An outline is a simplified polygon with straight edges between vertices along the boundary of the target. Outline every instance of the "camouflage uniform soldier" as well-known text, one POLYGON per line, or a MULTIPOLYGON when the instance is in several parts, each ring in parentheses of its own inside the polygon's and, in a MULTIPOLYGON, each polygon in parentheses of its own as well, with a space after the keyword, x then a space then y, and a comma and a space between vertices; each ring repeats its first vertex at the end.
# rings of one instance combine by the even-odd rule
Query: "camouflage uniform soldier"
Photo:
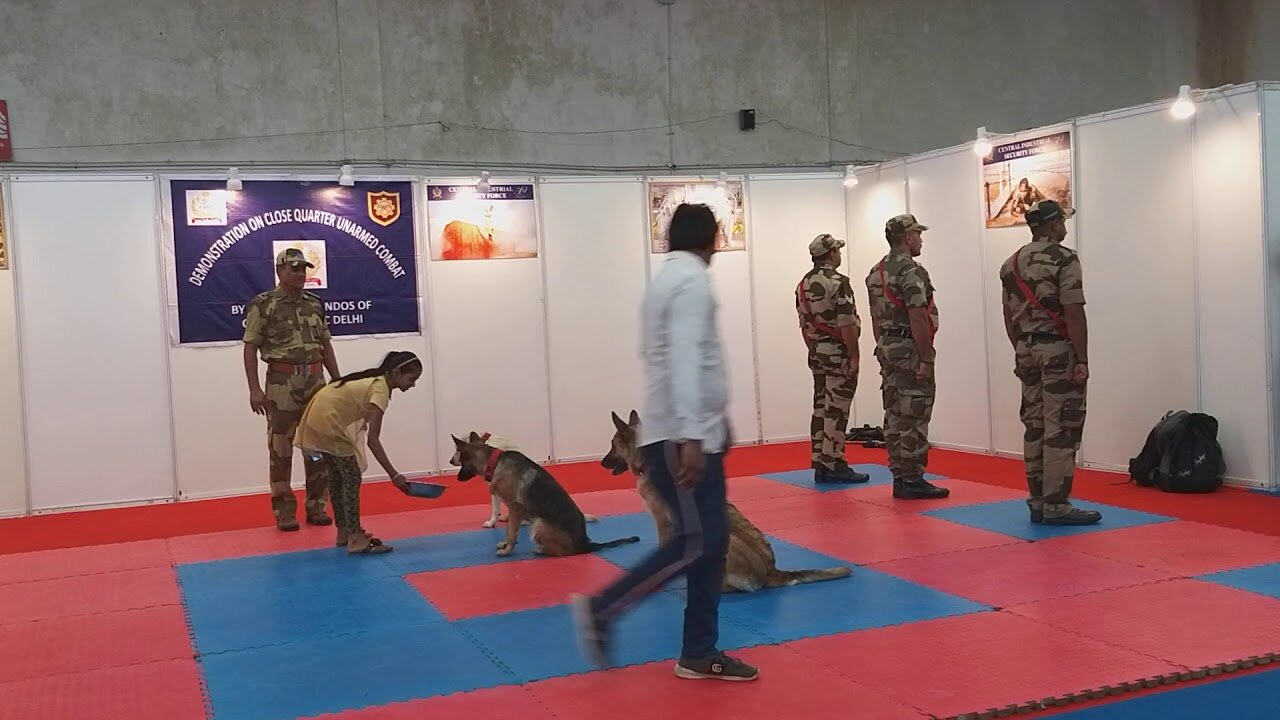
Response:
POLYGON ((922 249, 922 232, 928 229, 912 215, 897 215, 885 224, 885 235, 891 251, 871 269, 866 279, 876 341, 876 355, 881 367, 883 404, 885 412, 884 430, 893 478, 893 497, 904 499, 930 499, 947 497, 950 490, 935 486, 924 479, 929 446, 928 431, 935 395, 933 339, 938 326, 938 313, 934 303, 934 290, 926 269, 915 261, 922 249))
POLYGON ((808 364, 814 379, 813 413, 811 422, 812 460, 816 483, 860 483, 869 481, 869 476, 849 469, 844 452, 844 443, 859 370, 858 341, 861 325, 849 279, 837 271, 842 259, 840 251, 846 243, 828 234, 821 234, 810 243, 809 251, 815 267, 800 280, 796 290, 796 305, 801 331, 808 350, 808 364))
POLYGON ((1084 426, 1088 372, 1087 337, 1082 272, 1078 255, 1060 244, 1067 234, 1065 220, 1076 212, 1051 200, 1039 201, 1025 216, 1033 237, 1000 267, 1003 314, 1007 335, 1015 351, 1015 373, 1022 383, 1021 418, 1025 428, 1025 459, 1031 521, 1051 525, 1085 525, 1099 522, 1101 513, 1073 508, 1069 502, 1076 457, 1084 426))
MULTIPOLYGON (((246 309, 244 364, 250 392, 251 410, 268 418, 269 472, 272 505, 278 529, 286 531, 297 530, 296 498, 291 488, 293 441, 305 405, 325 384, 322 368, 327 369, 331 378, 340 378, 321 299, 305 290, 306 268, 313 267, 300 250, 290 247, 276 257, 278 287, 254 297, 246 309), (259 383, 257 357, 267 364, 265 394, 259 383)), ((306 480, 305 520, 312 525, 329 525, 333 521, 325 514, 327 482, 315 461, 304 457, 306 480)))

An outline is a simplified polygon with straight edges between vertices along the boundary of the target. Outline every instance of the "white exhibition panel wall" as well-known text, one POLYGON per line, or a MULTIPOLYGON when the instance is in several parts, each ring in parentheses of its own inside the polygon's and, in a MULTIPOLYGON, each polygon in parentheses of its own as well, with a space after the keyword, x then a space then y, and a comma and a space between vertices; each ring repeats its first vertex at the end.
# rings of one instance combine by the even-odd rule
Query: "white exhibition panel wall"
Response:
MULTIPOLYGON (((845 238, 845 189, 840 177, 792 178, 753 178, 750 182, 750 217, 756 326, 758 337, 757 373, 759 378, 760 410, 764 442, 808 439, 812 406, 812 376, 807 365, 807 353, 800 334, 795 303, 795 288, 802 276, 814 267, 808 252, 809 242, 819 234, 828 233, 840 238, 845 238)), ((870 332, 864 306, 859 306, 866 332, 870 332)))
POLYGON ((977 157, 964 149, 906 162, 908 210, 931 229, 925 233, 920 262, 926 268, 935 287, 940 327, 935 341, 937 354, 936 373, 937 395, 929 434, 932 444, 985 451, 990 448, 990 412, 988 389, 988 349, 984 341, 983 286, 996 271, 982 257, 981 216, 977 190, 977 157))
POLYGON ((1076 132, 1078 232, 1080 239, 1089 333, 1090 379, 1081 463, 1097 467, 1127 470, 1129 460, 1139 453, 1152 426, 1168 411, 1197 408, 1196 363, 1194 208, 1190 124, 1174 119, 1162 108, 1079 125, 1076 132))
MULTIPOLYGON (((546 340, 541 258, 430 261, 429 230, 422 231, 420 249, 428 291, 428 315, 432 330, 438 457, 443 468, 455 450, 449 434, 489 432, 511 440, 536 463, 551 458, 546 340)), ((494 185, 515 181, 494 179, 494 185)), ((425 229, 427 212, 421 213, 425 229)))
MULTIPOLYGON (((1280 85, 1268 84, 1266 89, 1260 94, 1262 104, 1264 164, 1264 193, 1267 255, 1270 272, 1267 286, 1270 336, 1268 372, 1269 388, 1280 373, 1280 304, 1280 85)), ((1280 478, 1276 475, 1280 466, 1280 443, 1273 442, 1270 481, 1266 486, 1272 489, 1280 488, 1280 478)), ((1270 400, 1271 418, 1273 425, 1280 417, 1279 399, 1273 388, 1270 400)))
MULTIPOLYGON (((543 180, 539 186, 543 232, 543 257, 547 296, 547 341, 549 349, 552 446, 557 460, 599 457, 607 452, 613 432, 610 411, 615 411, 625 418, 632 409, 641 410, 644 378, 639 352, 640 307, 646 283, 645 265, 644 186, 640 179, 543 180)), ((495 426, 494 432, 508 432, 495 426)))
MULTIPOLYGON (((13 244, 8 245, 9 270, 0 270, 0 455, 7 470, 0 476, 0 516, 25 513, 27 504, 25 456, 23 430, 22 386, 20 373, 17 316, 13 263, 13 244)), ((5 221, 12 215, 5 203, 9 193, 7 184, 0 181, 0 234, 12 238, 11 225, 5 221)))
MULTIPOLYGON (((1021 384, 1013 374, 1014 364, 1013 354, 1004 326, 998 272, 1001 265, 1022 245, 1029 241, 1031 234, 1026 226, 987 228, 982 228, 985 275, 983 280, 986 321, 986 339, 990 361, 989 383, 990 391, 992 449, 999 453, 1021 456, 1024 451, 1024 428, 1020 420, 1021 384)), ((999 140, 1000 145, 1068 130, 1070 126, 1056 126, 1019 133, 999 140)), ((1068 237, 1064 244, 1078 250, 1085 244, 1076 236, 1076 219, 1068 220, 1068 237)), ((974 176, 972 197, 981 198, 980 176, 974 176)), ((1073 137, 1073 149, 1079 144, 1073 137)))
POLYGON ((22 262, 15 264, 18 278, 27 451, 32 507, 43 509, 172 498, 174 465, 164 311, 157 238, 157 195, 153 177, 130 179, 16 179, 12 180, 13 241, 22 262))
MULTIPOLYGON (((189 499, 268 491, 268 457, 266 420, 250 411, 241 345, 192 348, 177 347, 170 349, 173 383, 173 420, 180 497, 189 499)), ((409 336, 393 338, 334 339, 334 350, 343 374, 377 365, 388 350, 407 350, 420 355, 426 368, 422 378, 408 393, 394 392, 383 431, 383 443, 393 463, 405 474, 429 472, 438 469, 429 353, 425 336, 409 336)), ((300 452, 294 455, 292 476, 295 487, 303 487, 303 462, 300 452)), ((367 477, 386 477, 383 469, 370 457, 367 477)), ((260 380, 266 370, 259 362, 260 380)))
POLYGON ((870 268, 886 255, 889 249, 884 236, 884 224, 892 217, 906 211, 905 165, 897 162, 858 174, 859 183, 847 193, 846 224, 848 236, 846 273, 850 276, 859 310, 864 317, 865 329, 860 339, 861 368, 850 425, 882 426, 884 417, 882 397, 880 391, 880 369, 874 354, 875 342, 871 327, 870 308, 865 280, 870 268))
POLYGON ((1227 476, 1237 481, 1267 484, 1270 478, 1271 428, 1266 279, 1269 269, 1264 255, 1261 197, 1259 106, 1256 92, 1229 92, 1227 96, 1217 93, 1199 102, 1194 120, 1194 196, 1200 363, 1200 390, 1203 410, 1220 420, 1219 438, 1228 464, 1227 476))

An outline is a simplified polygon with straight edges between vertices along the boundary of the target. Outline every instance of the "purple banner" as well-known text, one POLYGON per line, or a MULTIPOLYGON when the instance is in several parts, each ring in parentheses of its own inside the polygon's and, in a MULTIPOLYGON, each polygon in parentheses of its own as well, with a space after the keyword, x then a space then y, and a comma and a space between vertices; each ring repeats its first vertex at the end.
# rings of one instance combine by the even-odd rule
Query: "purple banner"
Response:
POLYGON ((334 182, 244 181, 242 191, 228 191, 224 180, 176 180, 171 182, 174 286, 179 344, 242 340, 246 305, 258 294, 276 286, 275 256, 285 248, 299 247, 315 267, 308 270, 307 289, 323 300, 331 333, 335 336, 420 332, 412 182, 359 182, 352 188, 334 182))
POLYGON ((489 191, 484 193, 477 192, 475 185, 429 185, 427 191, 427 201, 447 201, 459 199, 492 200, 532 200, 534 197, 533 184, 499 185, 495 184, 490 186, 489 191))

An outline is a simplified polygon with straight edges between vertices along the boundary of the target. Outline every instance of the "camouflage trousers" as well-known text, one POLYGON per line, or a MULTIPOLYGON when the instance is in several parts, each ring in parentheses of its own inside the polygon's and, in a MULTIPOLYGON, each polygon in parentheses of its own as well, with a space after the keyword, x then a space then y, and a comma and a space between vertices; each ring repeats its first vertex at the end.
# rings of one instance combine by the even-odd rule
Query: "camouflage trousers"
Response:
POLYGON ((834 470, 840 462, 845 461, 845 436, 848 428, 850 411, 856 388, 856 379, 850 379, 841 367, 817 366, 812 368, 814 381, 813 412, 811 420, 811 455, 814 466, 834 470))
POLYGON ((1073 481, 1076 457, 1081 441, 1086 411, 1086 386, 1072 381, 1071 376, 1075 363, 1075 354, 1066 341, 1036 342, 1023 339, 1017 342, 1015 374, 1022 383, 1021 418, 1025 428, 1024 455, 1029 493, 1028 504, 1032 510, 1042 510, 1044 517, 1058 517, 1072 510, 1069 500, 1073 481))
POLYGON ((321 454, 321 462, 328 484, 331 497, 335 524, 339 537, 361 533, 360 514, 360 490, 362 482, 362 473, 357 460, 354 456, 344 457, 321 454))
POLYGON ((928 462, 929 441, 928 435, 936 391, 934 377, 923 380, 917 378, 918 354, 911 338, 884 337, 878 345, 876 354, 881 366, 882 396, 884 411, 884 435, 889 457, 889 466, 895 481, 914 482, 922 481, 928 462))
MULTIPOLYGON (((266 412, 268 422, 269 476, 272 508, 277 521, 296 519, 296 498, 291 487, 292 467, 295 435, 306 403, 325 385, 324 374, 302 375, 277 372, 268 369, 265 382, 266 412)), ((325 514, 327 484, 325 476, 317 462, 304 456, 306 484, 305 512, 308 518, 325 514)))

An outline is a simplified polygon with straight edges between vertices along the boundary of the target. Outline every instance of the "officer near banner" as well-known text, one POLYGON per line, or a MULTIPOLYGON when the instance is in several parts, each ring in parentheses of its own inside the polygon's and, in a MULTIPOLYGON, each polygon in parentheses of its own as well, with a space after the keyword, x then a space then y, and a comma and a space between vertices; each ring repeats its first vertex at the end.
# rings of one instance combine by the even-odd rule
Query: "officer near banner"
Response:
POLYGON ((1024 216, 1033 237, 1003 264, 999 272, 1005 328, 1015 354, 1015 373, 1022 385, 1021 418, 1025 428, 1024 449, 1031 521, 1048 525, 1088 525, 1101 521, 1100 513, 1072 507, 1069 500, 1085 416, 1088 369, 1087 330, 1081 263, 1076 253, 1061 244, 1067 235, 1066 220, 1076 212, 1052 200, 1040 201, 1024 216))
POLYGON ((934 339, 938 326, 938 313, 934 301, 934 289, 926 269, 915 260, 922 251, 922 233, 929 228, 919 223, 912 214, 894 216, 884 226, 890 252, 871 269, 866 278, 877 356, 881 369, 885 425, 884 432, 893 478, 893 497, 901 499, 931 499, 948 497, 950 490, 932 485, 924 477, 929 447, 928 432, 936 391, 934 372, 934 339))
POLYGON ((814 238, 808 246, 814 268, 802 277, 796 289, 796 305, 801 332, 808 350, 808 364, 814 378, 813 412, 811 421, 812 461, 816 484, 869 482, 869 476, 850 469, 845 458, 844 445, 850 410, 857 384, 860 357, 858 344, 861 326, 849 278, 838 271, 845 242, 826 233, 814 238))
MULTIPOLYGON (((314 267, 298 248, 288 248, 276 257, 277 287, 255 297, 247 306, 244 338, 244 365, 249 387, 251 410, 267 418, 269 445, 269 476, 272 506, 278 530, 297 531, 296 500, 290 484, 295 432, 306 404, 325 384, 323 369, 327 369, 331 379, 340 377, 322 302, 317 296, 305 290, 307 269, 314 267), (267 366, 265 392, 259 382, 258 355, 267 366)), ((332 522, 326 513, 326 478, 315 461, 304 456, 306 483, 305 515, 308 525, 328 525, 332 522)))

